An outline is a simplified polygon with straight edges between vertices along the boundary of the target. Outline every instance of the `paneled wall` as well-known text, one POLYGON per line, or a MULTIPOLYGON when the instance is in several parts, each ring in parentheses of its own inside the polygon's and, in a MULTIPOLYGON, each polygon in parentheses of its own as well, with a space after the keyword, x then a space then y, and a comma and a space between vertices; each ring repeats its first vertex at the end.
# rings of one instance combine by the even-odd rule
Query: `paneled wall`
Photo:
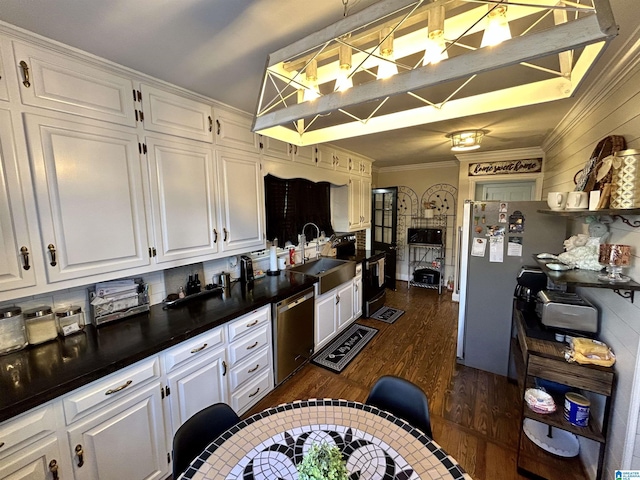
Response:
MULTIPOLYGON (((588 91, 581 95, 577 105, 554 131, 543 147, 546 153, 546 165, 543 189, 543 198, 551 191, 570 191, 574 189, 573 177, 585 164, 599 141, 610 135, 623 135, 629 148, 640 149, 640 36, 637 31, 628 45, 619 49, 619 53, 612 63, 603 69, 607 73, 588 91)), ((634 303, 622 298, 611 290, 594 288, 583 288, 578 292, 599 307, 601 322, 601 339, 609 345, 616 354, 617 385, 607 447, 604 478, 613 479, 615 469, 640 469, 640 433, 637 428, 640 402, 639 350, 640 344, 640 297, 634 303)), ((640 280, 640 228, 632 228, 617 220, 609 224, 611 242, 629 244, 633 247, 632 267, 626 272, 636 281, 640 280)), ((597 459, 596 446, 586 441, 581 447, 581 455, 594 479, 597 459)), ((571 221, 571 233, 587 233, 587 226, 582 218, 571 221)), ((630 216, 629 220, 636 223, 640 220, 639 216, 630 216)))

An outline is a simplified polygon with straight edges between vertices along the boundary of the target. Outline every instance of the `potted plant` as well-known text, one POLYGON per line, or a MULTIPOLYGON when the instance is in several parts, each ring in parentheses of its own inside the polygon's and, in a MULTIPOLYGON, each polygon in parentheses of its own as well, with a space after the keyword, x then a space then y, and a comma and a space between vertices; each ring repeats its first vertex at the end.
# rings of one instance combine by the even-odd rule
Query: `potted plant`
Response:
POLYGON ((312 444, 308 451, 304 455, 301 463, 297 465, 298 475, 299 480, 348 480, 348 474, 345 463, 340 449, 336 446, 331 446, 324 441, 320 444, 312 444))

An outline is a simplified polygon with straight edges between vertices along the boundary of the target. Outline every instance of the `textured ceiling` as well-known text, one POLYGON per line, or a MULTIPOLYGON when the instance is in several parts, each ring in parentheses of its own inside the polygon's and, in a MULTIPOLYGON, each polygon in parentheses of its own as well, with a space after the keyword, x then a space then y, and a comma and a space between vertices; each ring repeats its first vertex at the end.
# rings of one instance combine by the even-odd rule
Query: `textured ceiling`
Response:
MULTIPOLYGON (((18 26, 215 99, 248 112, 254 111, 266 57, 270 53, 339 20, 343 15, 343 0, 138 0, 134 2, 119 0, 1 0, 0 20, 18 26)), ((466 128, 481 128, 490 131, 483 143, 482 151, 538 146, 569 110, 575 99, 567 99, 546 104, 409 128, 339 141, 335 144, 375 159, 378 167, 453 160, 445 133, 466 128)), ((588 84, 637 25, 639 17, 629 0, 610 0, 621 34, 611 43, 587 80, 588 84)), ((348 7, 350 14, 376 2, 372 0, 349 0, 348 7)), ((584 84, 577 93, 584 91, 584 84)))

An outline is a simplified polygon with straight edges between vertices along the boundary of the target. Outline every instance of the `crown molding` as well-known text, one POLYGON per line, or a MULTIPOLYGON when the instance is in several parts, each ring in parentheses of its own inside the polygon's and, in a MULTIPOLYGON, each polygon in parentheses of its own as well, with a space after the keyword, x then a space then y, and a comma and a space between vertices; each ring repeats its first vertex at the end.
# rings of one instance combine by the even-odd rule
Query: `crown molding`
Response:
POLYGON ((630 73, 640 66, 640 27, 638 27, 618 50, 618 51, 604 67, 599 75, 592 84, 586 87, 584 94, 578 97, 576 102, 561 121, 545 139, 541 145, 546 152, 553 148, 564 136, 581 122, 583 117, 587 116, 600 107, 613 92, 625 81, 630 73))
POLYGON ((540 147, 525 147, 527 148, 510 149, 506 150, 471 153, 466 153, 455 155, 460 164, 467 163, 474 161, 485 161, 483 162, 493 161, 514 160, 530 158, 544 158, 544 150, 540 147))
POLYGON ((385 167, 373 168, 378 173, 388 173, 395 172, 412 171, 429 169, 438 168, 442 168, 457 167, 458 163, 454 161, 439 161, 441 162, 436 162, 416 164, 404 165, 385 167))

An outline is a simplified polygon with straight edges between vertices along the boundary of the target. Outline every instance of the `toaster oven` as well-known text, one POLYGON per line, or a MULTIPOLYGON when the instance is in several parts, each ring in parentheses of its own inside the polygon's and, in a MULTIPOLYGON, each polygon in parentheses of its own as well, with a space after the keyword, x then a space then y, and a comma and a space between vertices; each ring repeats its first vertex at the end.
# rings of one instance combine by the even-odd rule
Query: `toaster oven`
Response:
POLYGON ((546 290, 543 290, 537 293, 537 300, 536 311, 542 324, 548 327, 587 333, 598 333, 598 313, 595 307, 585 299, 574 293, 570 293, 546 290))

